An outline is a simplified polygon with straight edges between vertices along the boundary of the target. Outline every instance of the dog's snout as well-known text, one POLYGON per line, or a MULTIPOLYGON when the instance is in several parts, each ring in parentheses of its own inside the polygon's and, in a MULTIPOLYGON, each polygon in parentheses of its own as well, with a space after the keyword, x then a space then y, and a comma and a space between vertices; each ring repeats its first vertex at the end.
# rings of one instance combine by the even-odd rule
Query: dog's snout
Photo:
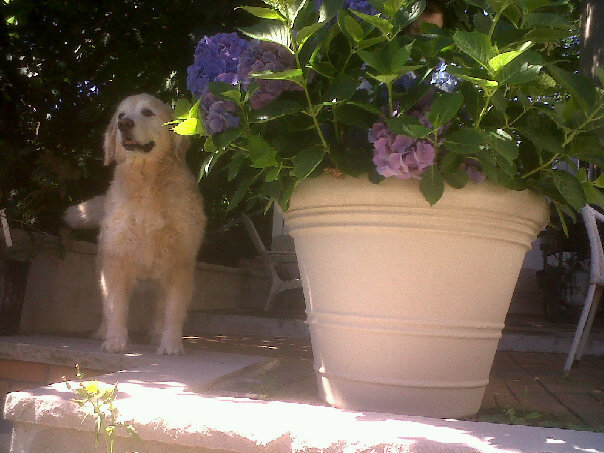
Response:
POLYGON ((118 129, 123 132, 133 129, 135 124, 133 120, 127 117, 123 117, 118 120, 118 129))

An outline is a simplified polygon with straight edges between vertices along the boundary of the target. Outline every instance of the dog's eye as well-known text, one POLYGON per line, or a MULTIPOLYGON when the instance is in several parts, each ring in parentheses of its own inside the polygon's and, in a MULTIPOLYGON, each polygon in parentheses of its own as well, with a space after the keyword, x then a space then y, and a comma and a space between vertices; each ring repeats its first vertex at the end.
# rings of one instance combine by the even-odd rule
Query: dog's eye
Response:
POLYGON ((154 112, 149 109, 144 109, 140 112, 146 117, 149 117, 154 116, 154 112))
POLYGON ((118 114, 118 119, 122 119, 124 117, 124 113, 122 112, 118 114))

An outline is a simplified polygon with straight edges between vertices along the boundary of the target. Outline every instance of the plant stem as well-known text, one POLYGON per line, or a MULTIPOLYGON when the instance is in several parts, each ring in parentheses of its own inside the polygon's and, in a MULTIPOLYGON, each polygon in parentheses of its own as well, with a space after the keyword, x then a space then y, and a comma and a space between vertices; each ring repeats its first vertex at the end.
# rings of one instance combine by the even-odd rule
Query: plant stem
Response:
POLYGON ((330 149, 322 131, 317 116, 308 88, 307 80, 304 74, 304 69, 300 63, 299 54, 299 49, 292 31, 292 24, 289 15, 286 13, 286 20, 295 60, 298 69, 302 70, 302 81, 301 85, 305 94, 308 106, 308 113, 311 117, 315 128, 323 146, 326 152, 329 153, 330 149))
POLYGON ((389 109, 389 113, 390 113, 389 117, 392 118, 394 112, 393 95, 393 91, 391 83, 387 83, 388 95, 389 109))
POLYGON ((544 169, 549 167, 560 157, 560 153, 556 153, 550 160, 536 168, 521 176, 521 179, 524 179, 544 169))
POLYGON ((488 109, 492 95, 488 95, 485 93, 486 98, 484 107, 479 115, 479 117, 477 120, 475 125, 475 129, 479 129, 480 124, 488 109))

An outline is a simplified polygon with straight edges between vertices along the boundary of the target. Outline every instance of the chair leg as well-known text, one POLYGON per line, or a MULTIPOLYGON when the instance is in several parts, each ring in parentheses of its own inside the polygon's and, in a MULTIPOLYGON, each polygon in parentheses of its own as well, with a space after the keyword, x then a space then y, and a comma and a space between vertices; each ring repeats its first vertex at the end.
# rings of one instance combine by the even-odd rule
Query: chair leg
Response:
POLYGON ((579 322, 574 336, 570 351, 567 357, 564 367, 564 375, 567 376, 574 361, 580 341, 583 335, 587 321, 588 316, 590 312, 596 288, 596 284, 590 284, 587 295, 579 322))
POLYGON ((603 286, 597 286, 596 289, 590 311, 587 321, 585 329, 578 347, 576 358, 577 361, 581 359, 595 318, 602 295, 603 290, 603 286))

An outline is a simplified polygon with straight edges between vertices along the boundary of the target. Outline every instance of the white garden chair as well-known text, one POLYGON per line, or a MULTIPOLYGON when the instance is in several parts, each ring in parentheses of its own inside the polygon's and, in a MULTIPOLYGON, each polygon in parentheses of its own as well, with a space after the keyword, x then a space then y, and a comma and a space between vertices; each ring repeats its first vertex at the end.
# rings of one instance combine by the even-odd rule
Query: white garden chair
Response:
POLYGON ((564 375, 568 374, 574 361, 581 359, 599 304, 604 286, 604 254, 602 242, 597 225, 597 221, 604 222, 604 215, 587 205, 581 211, 589 239, 591 255, 589 287, 582 312, 571 347, 570 351, 564 366, 564 375))
POLYGON ((289 236, 284 235, 273 238, 273 248, 276 250, 267 250, 253 223, 249 217, 244 214, 241 218, 243 223, 247 230, 258 253, 262 258, 266 266, 271 278, 271 284, 268 296, 264 306, 265 311, 271 310, 274 304, 276 296, 283 291, 302 287, 302 285, 297 268, 297 259, 293 242, 293 239, 289 236))

